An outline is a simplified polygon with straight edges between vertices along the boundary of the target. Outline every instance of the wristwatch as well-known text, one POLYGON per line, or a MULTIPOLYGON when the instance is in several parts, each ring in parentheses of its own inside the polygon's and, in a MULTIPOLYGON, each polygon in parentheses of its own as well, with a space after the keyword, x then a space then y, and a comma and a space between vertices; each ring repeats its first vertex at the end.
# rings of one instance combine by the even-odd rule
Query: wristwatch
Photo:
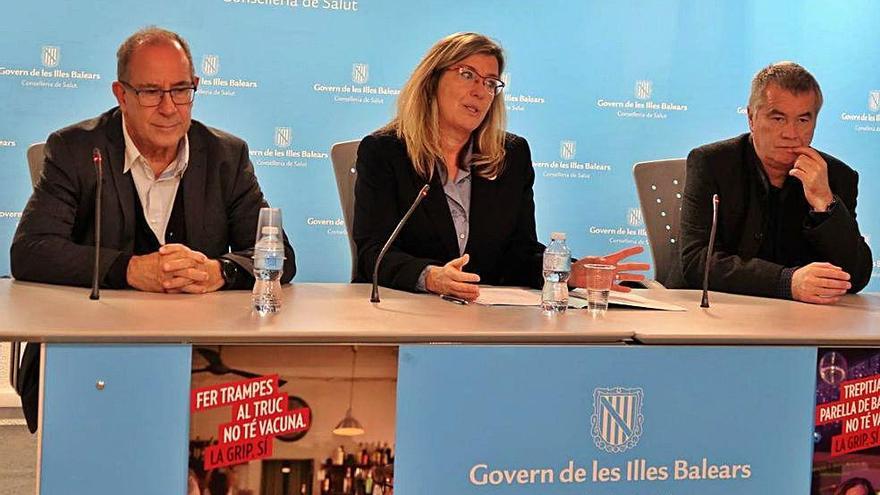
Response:
POLYGON ((221 275, 224 281, 224 288, 233 288, 238 277, 239 269, 238 265, 233 261, 223 258, 219 259, 221 275))
POLYGON ((836 197, 832 197, 832 199, 826 206, 823 211, 818 211, 814 209, 810 209, 814 213, 830 213, 837 204, 838 202, 836 197))

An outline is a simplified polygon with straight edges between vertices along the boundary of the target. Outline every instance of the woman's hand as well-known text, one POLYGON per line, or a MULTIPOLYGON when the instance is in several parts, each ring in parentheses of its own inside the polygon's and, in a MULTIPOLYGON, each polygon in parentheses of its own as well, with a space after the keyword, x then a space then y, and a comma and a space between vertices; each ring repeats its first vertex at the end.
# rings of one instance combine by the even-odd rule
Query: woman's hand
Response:
POLYGON ((615 275, 612 290, 623 292, 630 292, 630 288, 620 285, 619 282, 624 281, 630 281, 639 282, 645 279, 644 274, 638 273, 628 273, 634 271, 644 271, 650 269, 650 264, 646 263, 620 263, 620 261, 631 256, 642 253, 645 250, 640 246, 633 246, 605 256, 590 256, 579 259, 573 266, 569 284, 572 287, 585 287, 586 281, 586 270, 585 265, 590 264, 602 264, 615 266, 615 275))
POLYGON ((426 289, 430 292, 443 295, 451 295, 469 301, 475 300, 479 295, 479 286, 475 284, 480 281, 479 275, 462 271, 462 268, 469 262, 469 254, 464 255, 449 262, 442 267, 434 266, 430 267, 425 280, 426 289))

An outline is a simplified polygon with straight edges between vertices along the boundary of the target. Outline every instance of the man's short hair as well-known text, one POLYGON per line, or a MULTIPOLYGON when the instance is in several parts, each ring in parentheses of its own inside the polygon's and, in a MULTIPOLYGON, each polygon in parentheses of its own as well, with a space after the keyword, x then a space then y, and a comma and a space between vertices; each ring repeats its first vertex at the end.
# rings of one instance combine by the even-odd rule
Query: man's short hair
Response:
POLYGON ((190 49, 188 43, 178 34, 168 30, 154 26, 149 26, 139 30, 127 38, 119 47, 117 53, 117 79, 121 81, 127 81, 129 76, 128 71, 128 67, 132 56, 137 49, 142 46, 164 43, 172 44, 177 43, 182 48, 189 63, 191 76, 194 77, 195 73, 190 49))
POLYGON ((754 77, 751 84, 751 93, 749 98, 748 107, 750 111, 754 111, 765 103, 766 89, 768 85, 774 84, 785 90, 795 94, 814 92, 816 96, 816 112, 817 116, 823 104, 823 95, 818 83, 812 74, 799 64, 788 61, 780 61, 772 64, 760 70, 754 77))

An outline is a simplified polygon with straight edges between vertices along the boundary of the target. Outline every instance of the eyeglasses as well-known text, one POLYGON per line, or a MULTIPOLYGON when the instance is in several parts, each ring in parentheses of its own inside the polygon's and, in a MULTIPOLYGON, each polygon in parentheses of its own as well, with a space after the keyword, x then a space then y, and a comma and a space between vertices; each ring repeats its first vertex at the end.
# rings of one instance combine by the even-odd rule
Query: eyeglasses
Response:
POLYGON ((491 95, 494 96, 500 94, 505 86, 504 82, 496 78, 492 77, 483 76, 477 72, 474 68, 464 65, 450 67, 446 70, 457 71, 461 79, 461 80, 469 82, 477 80, 482 80, 482 84, 491 95))
POLYGON ((165 90, 154 88, 142 89, 138 89, 134 87, 126 81, 118 81, 124 86, 134 92, 140 105, 144 107, 155 107, 160 105, 165 93, 169 94, 173 103, 177 105, 184 105, 192 103, 194 99, 194 94, 197 89, 195 85, 183 87, 177 87, 165 90))

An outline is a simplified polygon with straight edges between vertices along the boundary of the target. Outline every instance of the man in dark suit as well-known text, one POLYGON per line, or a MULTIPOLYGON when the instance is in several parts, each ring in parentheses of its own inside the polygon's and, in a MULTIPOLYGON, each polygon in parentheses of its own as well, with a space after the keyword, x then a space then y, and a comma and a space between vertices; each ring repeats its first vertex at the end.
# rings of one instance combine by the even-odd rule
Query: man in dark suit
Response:
MULTIPOLYGON (((151 26, 132 35, 121 45, 117 54, 117 80, 111 85, 119 106, 103 114, 53 133, 47 140, 43 173, 24 211, 11 246, 11 269, 15 279, 58 284, 89 286, 94 258, 96 173, 92 160, 93 148, 103 155, 102 234, 99 281, 106 288, 130 288, 153 292, 207 293, 221 289, 247 289, 254 285, 252 255, 260 207, 267 206, 248 157, 248 148, 241 139, 191 120, 193 97, 198 85, 188 44, 178 34, 151 26)), ((28 346, 23 363, 20 388, 29 428, 36 429, 37 346, 28 346)), ((285 259, 282 283, 290 282, 295 273, 294 251, 285 237, 285 259)))
POLYGON ((696 148, 688 155, 686 183, 681 215, 681 267, 686 287, 697 288, 702 284, 712 218, 712 195, 718 193, 720 202, 716 242, 709 269, 709 287, 716 290, 770 297, 788 298, 816 304, 833 304, 846 292, 856 293, 867 285, 872 271, 871 253, 856 223, 857 173, 838 159, 810 147, 818 114, 823 102, 821 90, 812 75, 801 66, 791 62, 780 62, 764 68, 754 77, 748 108, 749 134, 696 148))

